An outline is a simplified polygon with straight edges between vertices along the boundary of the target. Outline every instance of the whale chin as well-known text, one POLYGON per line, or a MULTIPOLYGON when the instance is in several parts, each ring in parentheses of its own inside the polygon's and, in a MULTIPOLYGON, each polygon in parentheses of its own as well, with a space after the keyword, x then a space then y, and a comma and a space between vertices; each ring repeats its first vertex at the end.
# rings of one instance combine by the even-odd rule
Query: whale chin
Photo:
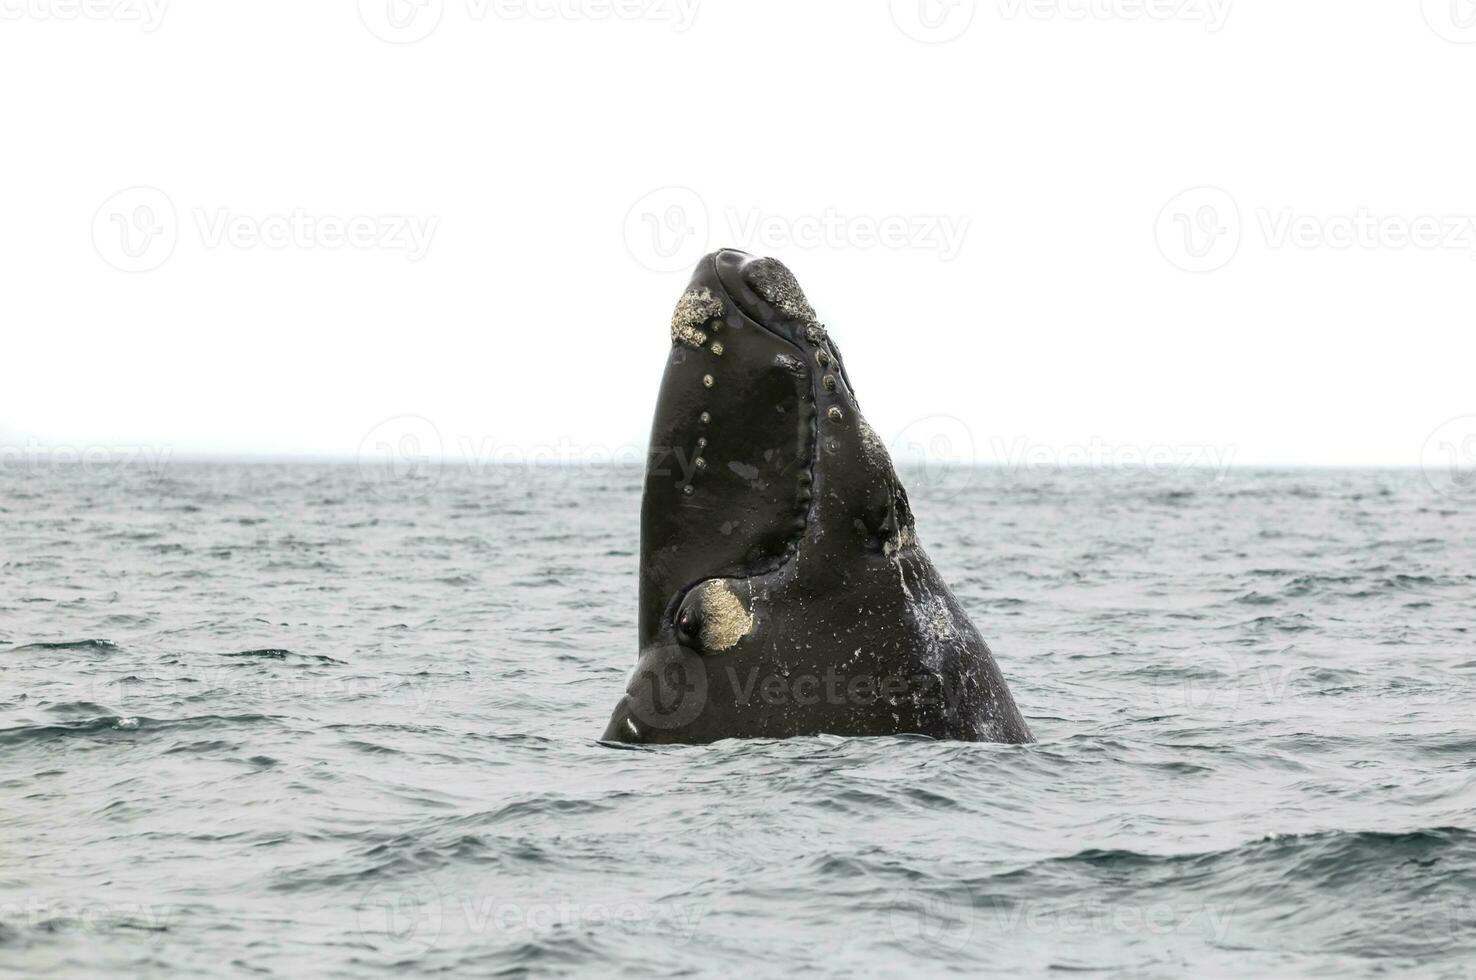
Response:
POLYGON ((1021 742, 1031 737, 990 651, 923 551, 906 494, 884 445, 864 419, 840 352, 794 277, 782 263, 725 248, 702 259, 677 303, 670 325, 671 345, 653 422, 642 504, 638 661, 603 739, 641 744, 709 742, 725 738, 918 733, 939 738, 1021 742))

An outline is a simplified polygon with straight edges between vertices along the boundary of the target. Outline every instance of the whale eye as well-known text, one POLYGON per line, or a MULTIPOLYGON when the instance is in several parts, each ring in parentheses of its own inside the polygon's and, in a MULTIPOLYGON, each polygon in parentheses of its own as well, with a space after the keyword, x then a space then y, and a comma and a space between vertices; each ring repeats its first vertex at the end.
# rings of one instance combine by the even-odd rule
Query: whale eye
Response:
POLYGON ((702 617, 700 609, 697 604, 688 600, 678 612, 676 622, 676 630, 677 638, 680 644, 692 649, 698 649, 700 645, 700 638, 702 627, 702 617))

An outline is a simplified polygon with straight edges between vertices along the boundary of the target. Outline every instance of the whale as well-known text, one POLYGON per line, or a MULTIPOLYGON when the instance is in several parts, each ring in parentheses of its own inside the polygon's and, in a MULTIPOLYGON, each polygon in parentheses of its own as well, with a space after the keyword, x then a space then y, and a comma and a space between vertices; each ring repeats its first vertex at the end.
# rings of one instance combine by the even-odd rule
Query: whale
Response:
POLYGON ((671 317, 671 342, 652 423, 640 514, 637 658, 601 740, 634 745, 705 744, 725 739, 914 735, 943 740, 1022 743, 1033 739, 989 647, 924 550, 907 496, 885 445, 864 418, 840 351, 790 270, 777 260, 723 248, 700 260, 671 317))

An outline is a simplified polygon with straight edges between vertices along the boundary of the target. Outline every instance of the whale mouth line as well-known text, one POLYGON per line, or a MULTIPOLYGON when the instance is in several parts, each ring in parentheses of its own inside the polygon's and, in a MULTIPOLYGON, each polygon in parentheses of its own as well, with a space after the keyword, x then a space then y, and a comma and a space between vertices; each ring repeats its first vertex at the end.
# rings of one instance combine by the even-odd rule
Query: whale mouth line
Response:
MULTIPOLYGON (((798 555, 814 519, 820 496, 815 491, 815 477, 820 451, 819 417, 816 374, 804 349, 793 337, 766 323, 742 304, 722 272, 719 261, 724 255, 739 256, 750 262, 773 262, 773 259, 754 259, 739 250, 726 248, 707 255, 716 289, 721 291, 720 300, 731 307, 744 321, 778 340, 798 354, 804 370, 809 399, 801 399, 801 408, 807 411, 807 447, 803 467, 796 476, 802 486, 809 485, 812 494, 803 514, 803 521, 786 540, 783 551, 764 566, 749 569, 740 575, 707 575, 699 577, 676 590, 668 603, 663 618, 669 627, 674 627, 676 614, 691 593, 705 582, 718 578, 748 584, 751 598, 752 580, 777 573, 798 555)), ((809 327, 820 327, 811 310, 809 319, 793 318, 809 327)), ((673 338, 674 346, 683 341, 673 338)))

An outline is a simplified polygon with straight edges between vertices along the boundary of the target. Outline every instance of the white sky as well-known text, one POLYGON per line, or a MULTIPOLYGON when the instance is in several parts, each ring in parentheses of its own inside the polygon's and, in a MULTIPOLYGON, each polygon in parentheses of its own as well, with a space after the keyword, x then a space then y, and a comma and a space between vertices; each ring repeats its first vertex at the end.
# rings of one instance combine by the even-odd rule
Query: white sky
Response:
MULTIPOLYGON (((1115 459, 1163 446, 1251 463, 1419 464, 1432 431, 1476 410, 1475 6, 1468 0, 1000 0, 955 6, 922 0, 423 0, 418 19, 407 1, 0 0, 3 140, 0 444, 161 445, 175 452, 354 454, 413 414, 429 421, 448 454, 605 453, 643 444, 667 347, 667 320, 696 257, 719 244, 777 256, 792 266, 842 348, 866 412, 879 431, 987 462, 1027 450, 1067 456, 1091 446, 1115 459), (342 245, 342 223, 363 217, 364 245, 342 245), (303 228, 275 246, 261 245, 295 215, 303 228)), ((1443 431, 1476 434, 1471 419, 1443 431)))

